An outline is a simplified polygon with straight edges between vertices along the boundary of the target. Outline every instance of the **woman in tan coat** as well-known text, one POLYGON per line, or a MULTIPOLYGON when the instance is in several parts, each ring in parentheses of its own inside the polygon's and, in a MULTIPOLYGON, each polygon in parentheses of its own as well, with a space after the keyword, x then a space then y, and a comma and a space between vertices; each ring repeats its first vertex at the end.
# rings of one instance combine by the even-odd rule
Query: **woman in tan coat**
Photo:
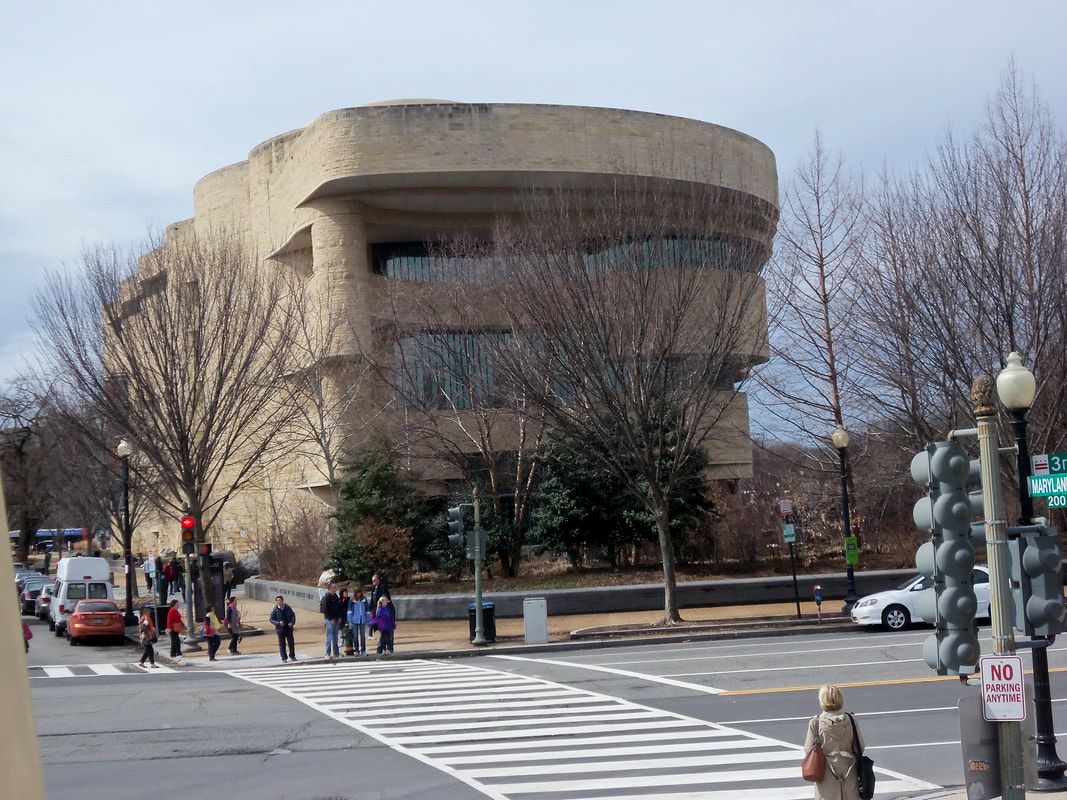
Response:
POLYGON ((855 733, 859 736, 857 747, 853 746, 853 721, 848 714, 842 712, 844 703, 841 691, 835 685, 825 685, 820 688, 818 698, 822 713, 812 717, 809 723, 804 748, 806 754, 816 741, 820 742, 825 756, 827 765, 823 779, 815 784, 815 800, 859 800, 858 773, 854 750, 863 751, 864 742, 857 725, 855 733))

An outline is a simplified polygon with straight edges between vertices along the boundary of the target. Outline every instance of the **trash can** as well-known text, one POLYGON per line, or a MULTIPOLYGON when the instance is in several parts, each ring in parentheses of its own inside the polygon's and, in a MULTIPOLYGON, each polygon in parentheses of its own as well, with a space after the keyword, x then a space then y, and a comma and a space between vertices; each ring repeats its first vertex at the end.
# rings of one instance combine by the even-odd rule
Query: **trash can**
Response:
POLYGON ((169 607, 165 605, 150 605, 146 608, 150 608, 156 627, 158 634, 161 635, 166 627, 166 623, 169 607))
MULTIPOLYGON (((495 603, 484 601, 482 602, 483 616, 483 632, 485 640, 490 643, 495 642, 496 638, 495 617, 495 603)), ((476 629, 476 606, 473 602, 469 604, 468 611, 470 641, 474 641, 476 629)))

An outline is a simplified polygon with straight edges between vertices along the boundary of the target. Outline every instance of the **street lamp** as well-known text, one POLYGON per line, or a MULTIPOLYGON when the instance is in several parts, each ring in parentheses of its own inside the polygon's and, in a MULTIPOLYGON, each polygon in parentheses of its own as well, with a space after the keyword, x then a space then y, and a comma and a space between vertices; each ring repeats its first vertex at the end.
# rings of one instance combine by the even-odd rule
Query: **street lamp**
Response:
MULTIPOLYGON (((1036 383, 1034 375, 1022 362, 1022 355, 1014 350, 1006 359, 1007 365, 996 378, 997 392, 1010 417, 1016 443, 1018 478, 1018 494, 1020 506, 1020 525, 1031 525, 1034 517, 1033 502, 1026 485, 1031 472, 1030 456, 1027 443, 1027 417, 1036 395, 1036 383)), ((1047 653, 1046 646, 1036 646, 1031 649, 1034 678, 1034 695, 1039 791, 1056 791, 1067 788, 1067 780, 1063 777, 1067 766, 1057 755, 1052 712, 1047 653)), ((1035 637, 1032 641, 1043 641, 1045 637, 1035 637)))
POLYGON ((843 519, 843 531, 846 559, 847 590, 842 613, 849 614, 857 599, 854 571, 848 552, 852 539, 847 480, 846 453, 849 442, 849 433, 841 424, 831 434, 831 440, 839 455, 840 475, 840 483, 843 519))
POLYGON ((129 458, 133 451, 132 445, 126 440, 122 438, 116 448, 116 453, 122 460, 123 517, 122 522, 122 528, 124 551, 126 603, 125 616, 125 624, 128 626, 136 624, 136 618, 133 611, 132 532, 129 507, 129 458))

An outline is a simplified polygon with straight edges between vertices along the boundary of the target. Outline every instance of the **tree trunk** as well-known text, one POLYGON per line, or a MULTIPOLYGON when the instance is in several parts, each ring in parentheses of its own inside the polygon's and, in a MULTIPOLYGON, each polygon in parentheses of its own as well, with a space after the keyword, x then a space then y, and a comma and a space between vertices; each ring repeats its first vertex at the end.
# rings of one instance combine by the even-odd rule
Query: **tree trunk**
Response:
POLYGON ((673 547, 670 535, 670 519, 666 502, 657 505, 654 510, 661 553, 664 584, 664 616, 660 624, 670 626, 682 621, 678 608, 676 585, 676 568, 673 547))

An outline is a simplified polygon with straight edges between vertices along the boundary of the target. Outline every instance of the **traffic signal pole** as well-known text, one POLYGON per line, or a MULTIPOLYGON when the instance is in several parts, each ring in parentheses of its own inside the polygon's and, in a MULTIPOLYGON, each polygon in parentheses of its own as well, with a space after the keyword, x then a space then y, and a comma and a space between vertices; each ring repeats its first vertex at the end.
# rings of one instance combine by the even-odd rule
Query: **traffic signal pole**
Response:
MULTIPOLYGON (((1016 649, 1011 615, 1010 558, 1000 478, 999 449, 995 384, 989 375, 981 375, 973 383, 971 393, 977 425, 983 483, 983 497, 987 555, 990 583, 990 615, 992 626, 994 654, 1014 654, 1016 649)), ((997 722, 1001 784, 1003 800, 1025 800, 1025 780, 1022 751, 1021 727, 1019 722, 997 722)))
POLYGON ((482 571, 484 554, 482 552, 482 540, 480 522, 480 502, 478 489, 476 485, 473 489, 474 521, 474 557, 473 561, 475 588, 475 636, 472 643, 476 645, 483 645, 487 644, 484 633, 482 595, 482 571))

